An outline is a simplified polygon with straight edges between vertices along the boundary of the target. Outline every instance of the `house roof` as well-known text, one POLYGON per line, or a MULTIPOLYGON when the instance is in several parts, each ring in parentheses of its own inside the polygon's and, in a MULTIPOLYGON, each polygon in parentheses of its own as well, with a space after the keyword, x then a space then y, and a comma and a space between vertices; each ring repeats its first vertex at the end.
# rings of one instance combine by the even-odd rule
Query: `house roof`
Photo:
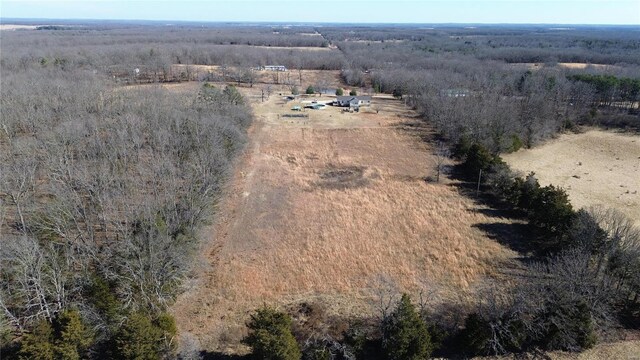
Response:
POLYGON ((340 102, 350 102, 353 100, 360 100, 369 101, 371 100, 371 96, 337 96, 336 99, 340 102))

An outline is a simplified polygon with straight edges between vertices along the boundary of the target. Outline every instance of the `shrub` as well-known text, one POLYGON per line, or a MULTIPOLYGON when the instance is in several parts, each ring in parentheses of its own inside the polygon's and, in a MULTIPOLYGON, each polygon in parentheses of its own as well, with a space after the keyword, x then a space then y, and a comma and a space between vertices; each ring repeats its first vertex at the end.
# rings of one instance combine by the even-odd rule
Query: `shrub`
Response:
POLYGON ((115 350, 116 358, 141 360, 148 359, 157 359, 163 356, 172 354, 174 350, 172 340, 176 333, 175 323, 169 314, 162 314, 156 319, 152 319, 144 313, 137 312, 129 315, 129 317, 115 337, 115 350))
POLYGON ((549 236, 554 237, 561 237, 567 234, 570 228, 575 214, 567 194, 562 188, 558 188, 552 185, 548 185, 539 189, 534 195, 532 203, 528 211, 530 221, 549 236))
POLYGON ((484 319, 477 313, 473 313, 466 316, 464 329, 459 333, 459 344, 463 353, 468 356, 484 355, 487 351, 488 343, 491 337, 491 332, 490 323, 484 319))
POLYGON ((19 354, 19 359, 50 360, 54 359, 53 329, 50 323, 43 319, 38 322, 33 329, 32 332, 24 336, 19 354))
POLYGON ((515 152, 522 148, 524 145, 520 137, 514 134, 514 135, 511 136, 511 143, 510 147, 506 150, 509 152, 515 152))
POLYGON ((223 91, 224 96, 225 95, 229 102, 235 105, 240 105, 244 103, 243 97, 242 96, 235 86, 229 85, 227 85, 223 91))
POLYGON ((593 347, 597 340, 589 308, 583 301, 576 302, 548 304, 548 310, 543 316, 541 320, 545 325, 546 331, 541 340, 540 345, 549 350, 558 350, 579 351, 593 347))
POLYGON ((337 97, 338 96, 343 96, 344 94, 344 90, 341 88, 337 88, 335 93, 337 97))
POLYGON ((309 85, 311 86, 308 86, 305 92, 307 94, 311 94, 309 95, 315 94, 316 91, 315 90, 313 87, 314 86, 309 85))
POLYGON ((428 358, 432 350, 431 340, 425 323, 416 310, 407 294, 403 294, 394 311, 387 318, 383 320, 383 347, 387 355, 390 360, 415 360, 428 358))
POLYGON ((244 343, 252 348, 253 355, 255 359, 276 360, 299 360, 302 355, 299 347, 291 331, 291 318, 287 314, 280 312, 268 307, 264 307, 251 315, 251 319, 247 325, 249 329, 249 333, 243 340, 244 343))
POLYGON ((459 160, 465 159, 473 143, 469 136, 465 134, 461 136, 456 143, 453 148, 453 154, 452 152, 453 157, 459 160))
POLYGON ((469 149, 465 160, 463 164, 463 168, 466 175, 471 178, 477 178, 480 170, 484 171, 488 170, 491 165, 503 163, 499 157, 491 155, 489 151, 483 146, 479 144, 473 144, 469 149))

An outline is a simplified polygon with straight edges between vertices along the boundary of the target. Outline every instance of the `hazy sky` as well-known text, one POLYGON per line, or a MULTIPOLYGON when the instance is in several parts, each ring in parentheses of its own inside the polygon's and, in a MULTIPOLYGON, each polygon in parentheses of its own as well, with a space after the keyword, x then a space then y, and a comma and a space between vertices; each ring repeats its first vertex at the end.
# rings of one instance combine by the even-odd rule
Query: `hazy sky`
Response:
POLYGON ((189 21, 252 21, 275 22, 336 22, 433 23, 529 23, 574 24, 625 24, 640 25, 640 0, 569 0, 547 1, 523 0, 496 0, 492 1, 472 0, 408 0, 395 1, 369 0, 296 0, 243 0, 229 1, 211 0, 187 1, 171 0, 135 0, 131 1, 113 0, 38 1, 24 0, 0 0, 0 18, 100 19, 180 20, 189 21))

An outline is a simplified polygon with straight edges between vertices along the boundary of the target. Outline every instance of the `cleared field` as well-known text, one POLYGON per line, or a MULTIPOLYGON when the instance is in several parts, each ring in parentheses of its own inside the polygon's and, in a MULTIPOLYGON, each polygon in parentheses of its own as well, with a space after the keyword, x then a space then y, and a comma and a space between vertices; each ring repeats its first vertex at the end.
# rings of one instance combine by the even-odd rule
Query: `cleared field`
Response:
POLYGON ((433 292, 432 302, 464 301, 477 287, 495 277, 502 277, 505 263, 513 264, 516 254, 488 238, 478 225, 506 223, 510 220, 489 215, 448 184, 428 184, 423 178, 433 175, 430 148, 408 129, 417 124, 413 113, 391 97, 375 97, 373 103, 378 112, 342 113, 340 108, 307 111, 309 119, 285 118, 293 104, 274 94, 267 102, 259 102, 259 89, 241 88, 253 102, 256 121, 250 131, 251 143, 235 174, 219 212, 219 218, 206 249, 200 274, 188 291, 179 298, 173 309, 180 332, 197 338, 205 350, 238 351, 248 313, 264 303, 285 306, 305 301, 324 303, 331 314, 344 316, 372 314, 377 291, 384 286, 416 294, 420 289, 433 292))
POLYGON ((39 25, 38 26, 34 25, 25 25, 5 24, 0 24, 0 30, 35 30, 39 25))
MULTIPOLYGON (((291 69, 285 72, 261 70, 254 70, 255 82, 267 84, 278 84, 291 83, 299 86, 316 85, 321 80, 325 81, 325 86, 335 89, 341 85, 340 70, 299 70, 291 69), (302 85, 299 83, 302 79, 302 85)), ((182 73, 186 74, 188 73, 191 79, 196 79, 200 76, 210 74, 221 77, 223 74, 223 67, 214 65, 196 65, 174 64, 171 67, 171 73, 177 75, 182 73)), ((229 72, 242 70, 229 67, 225 71, 229 72)))
POLYGON ((503 156, 512 168, 526 172, 534 171, 542 185, 553 184, 566 189, 575 208, 597 205, 602 205, 615 208, 623 212, 640 224, 640 137, 597 130, 591 130, 581 134, 565 134, 545 145, 503 156))
MULTIPOLYGON (((334 49, 330 47, 296 47, 292 46, 288 47, 284 46, 259 46, 253 45, 252 47, 258 48, 275 49, 295 50, 310 51, 333 51, 334 49)), ((308 36, 315 36, 315 34, 305 34, 308 36)))
MULTIPOLYGON (((620 69, 620 66, 605 64, 578 63, 577 63, 557 63, 556 66, 561 68, 572 69, 585 69, 589 67, 596 69, 602 70, 611 69, 620 69)), ((544 63, 511 63, 510 66, 517 68, 522 68, 530 70, 537 70, 542 68, 547 65, 544 63)))
POLYGON ((640 359, 640 341, 637 340, 633 341, 629 341, 606 344, 606 343, 597 345, 593 348, 581 353, 551 352, 553 353, 548 354, 551 359, 558 360, 587 360, 610 359, 624 359, 635 360, 640 359))

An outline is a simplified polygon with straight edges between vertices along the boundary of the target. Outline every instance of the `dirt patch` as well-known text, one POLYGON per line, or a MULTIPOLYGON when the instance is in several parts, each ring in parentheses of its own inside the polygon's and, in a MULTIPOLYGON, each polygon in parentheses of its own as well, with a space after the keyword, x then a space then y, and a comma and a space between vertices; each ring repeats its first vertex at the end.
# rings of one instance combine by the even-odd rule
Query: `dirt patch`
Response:
POLYGON ((350 166, 338 167, 330 166, 327 170, 321 171, 319 174, 320 181, 316 182, 317 186, 326 188, 341 189, 356 187, 366 186, 368 182, 364 175, 366 168, 361 166, 350 166))
POLYGON ((554 140, 533 149, 525 150, 503 156, 512 168, 527 173, 533 171, 543 185, 552 184, 565 188, 575 209, 592 205, 602 205, 620 210, 640 224, 640 136, 597 130, 592 130, 581 134, 565 134, 554 140))

